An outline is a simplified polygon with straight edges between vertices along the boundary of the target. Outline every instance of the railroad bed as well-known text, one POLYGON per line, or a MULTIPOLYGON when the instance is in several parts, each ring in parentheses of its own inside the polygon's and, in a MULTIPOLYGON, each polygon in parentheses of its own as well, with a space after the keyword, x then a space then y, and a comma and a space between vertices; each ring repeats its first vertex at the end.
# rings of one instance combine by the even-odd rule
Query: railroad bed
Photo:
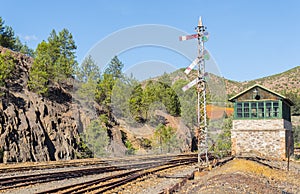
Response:
POLYGON ((23 193, 29 191, 28 193, 52 193, 66 191, 66 193, 75 192, 91 191, 95 190, 103 192, 104 190, 109 190, 138 178, 149 174, 178 166, 193 164, 197 163, 197 154, 182 154, 178 155, 164 155, 154 156, 132 157, 113 159, 95 159, 79 161, 58 162, 54 162, 39 164, 15 165, 5 165, 5 168, 1 168, 2 175, 0 179, 0 192, 17 193, 23 193), (77 184, 71 183, 66 186, 67 180, 76 180, 77 184), (114 184, 110 183, 104 184, 104 181, 115 182, 114 184), (89 188, 92 184, 94 188, 89 188), (98 185, 96 189, 95 184, 98 185))
MULTIPOLYGON (((18 168, 12 168, 17 165, 6 165, 6 169, 2 169, 3 171, 0 181, 0 192, 9 193, 171 193, 180 190, 181 186, 193 179, 195 171, 207 171, 208 168, 199 166, 197 162, 197 154, 181 154, 179 155, 165 155, 121 158, 115 159, 97 159, 62 162, 51 162, 48 164, 42 164, 22 166, 18 164, 18 168)), ((282 170, 286 169, 286 163, 281 161, 275 161, 264 158, 254 157, 243 157, 244 160, 250 160, 274 170, 282 170)), ((210 164, 212 168, 226 164, 234 159, 234 157, 230 157, 220 160, 215 159, 209 154, 210 164)), ((295 163, 291 163, 290 168, 294 173, 300 173, 300 167, 295 163)))

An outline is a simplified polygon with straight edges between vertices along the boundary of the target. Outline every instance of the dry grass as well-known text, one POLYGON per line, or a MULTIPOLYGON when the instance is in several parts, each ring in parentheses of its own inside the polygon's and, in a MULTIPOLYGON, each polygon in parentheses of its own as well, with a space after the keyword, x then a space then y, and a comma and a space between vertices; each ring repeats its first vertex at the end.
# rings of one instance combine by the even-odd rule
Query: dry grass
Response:
POLYGON ((300 188, 300 175, 292 172, 289 172, 281 170, 272 169, 266 166, 260 164, 256 162, 240 159, 236 159, 226 164, 222 167, 219 169, 219 173, 231 173, 236 172, 249 173, 256 176, 263 176, 269 179, 274 180, 282 181, 286 182, 286 181, 299 186, 300 188))

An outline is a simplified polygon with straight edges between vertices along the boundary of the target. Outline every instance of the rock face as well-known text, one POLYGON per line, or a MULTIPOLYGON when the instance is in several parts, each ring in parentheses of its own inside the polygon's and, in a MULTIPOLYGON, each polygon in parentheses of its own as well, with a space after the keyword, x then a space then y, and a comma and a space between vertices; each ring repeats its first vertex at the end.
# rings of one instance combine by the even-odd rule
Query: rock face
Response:
MULTIPOLYGON (((60 160, 73 159, 77 157, 80 150, 79 146, 80 138, 79 133, 89 124, 91 120, 96 118, 95 111, 91 111, 85 108, 78 100, 74 99, 70 93, 58 85, 54 85, 49 89, 51 94, 46 98, 29 91, 27 88, 28 75, 29 69, 33 59, 24 55, 17 53, 12 53, 15 59, 16 67, 13 73, 12 79, 8 80, 5 88, 1 88, 0 107, 0 148, 3 153, 3 162, 45 161, 54 160, 60 160)), ((0 47, 0 52, 6 52, 4 48, 0 47)), ((92 107, 97 107, 96 102, 92 107)))

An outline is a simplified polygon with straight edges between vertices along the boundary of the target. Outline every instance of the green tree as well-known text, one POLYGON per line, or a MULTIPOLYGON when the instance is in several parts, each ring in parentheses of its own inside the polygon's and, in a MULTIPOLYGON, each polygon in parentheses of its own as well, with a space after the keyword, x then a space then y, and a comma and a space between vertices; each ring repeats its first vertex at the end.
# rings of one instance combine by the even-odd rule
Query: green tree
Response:
POLYGON ((153 143, 152 147, 159 149, 160 152, 163 153, 168 153, 172 152, 176 149, 178 149, 178 146, 179 140, 176 135, 176 129, 169 126, 167 128, 165 125, 159 124, 155 130, 153 138, 153 143))
POLYGON ((8 51, 4 52, 6 53, 0 53, 0 87, 3 86, 7 87, 6 82, 8 78, 10 78, 11 75, 13 70, 15 69, 15 64, 14 59, 10 52, 8 51))
MULTIPOLYGON (((178 97, 175 91, 171 87, 166 84, 159 82, 158 82, 151 81, 147 82, 146 86, 143 92, 142 105, 143 114, 145 119, 149 119, 149 111, 151 106, 156 104, 157 105, 162 105, 166 108, 167 112, 173 116, 179 116, 180 114, 180 102, 178 97)), ((156 107, 157 108, 159 109, 159 107, 156 107)))
POLYGON ((129 100, 130 112, 132 116, 136 121, 141 122, 143 121, 142 113, 142 109, 143 105, 142 106, 143 94, 143 90, 140 83, 138 85, 134 87, 133 91, 131 92, 131 96, 129 100))
POLYGON ((113 79, 117 79, 122 77, 123 76, 122 71, 123 67, 124 67, 123 63, 119 60, 117 56, 115 56, 110 62, 108 66, 109 67, 105 69, 104 74, 107 74, 112 75, 113 79))
POLYGON ((20 52, 31 57, 34 57, 34 50, 30 48, 25 44, 24 44, 21 42, 19 37, 16 37, 15 44, 14 46, 15 50, 20 52))
POLYGON ((223 123, 222 130, 222 131, 218 136, 213 149, 214 149, 215 154, 219 156, 220 157, 228 156, 231 151, 231 138, 232 120, 232 115, 231 117, 225 118, 223 123))
POLYGON ((13 31, 12 27, 4 25, 4 21, 0 16, 0 45, 7 48, 14 50, 15 42, 16 38, 15 37, 14 31, 13 31))
POLYGON ((111 107, 113 112, 115 116, 120 117, 124 117, 128 122, 132 122, 132 116, 130 112, 130 98, 131 98, 135 88, 138 84, 137 80, 131 77, 128 77, 124 75, 122 78, 115 80, 115 83, 113 87, 111 99, 111 107))
POLYGON ((96 99, 96 102, 109 108, 111 104, 111 100, 112 90, 115 83, 115 82, 112 75, 110 74, 103 74, 100 79, 98 83, 97 83, 95 99, 96 99))
POLYGON ((53 29, 48 39, 48 41, 50 45, 50 49, 52 64, 54 67, 54 72, 53 72, 55 80, 59 81, 72 76, 74 73, 74 71, 77 67, 77 62, 75 59, 75 51, 77 47, 74 40, 72 35, 67 29, 63 29, 62 31, 57 34, 53 29))
POLYGON ((54 29, 49 36, 48 42, 42 41, 38 46, 35 52, 36 57, 34 62, 30 70, 29 79, 28 85, 30 89, 40 94, 46 94, 48 90, 50 81, 61 81, 67 78, 72 76, 77 65, 75 58, 74 50, 77 48, 72 37, 68 30, 64 29, 57 35, 54 29))
POLYGON ((197 99, 197 93, 194 88, 192 88, 184 92, 182 91, 182 87, 186 85, 190 81, 184 80, 179 80, 175 82, 172 87, 176 93, 179 97, 179 99, 181 107, 181 118, 185 125, 193 132, 194 126, 197 126, 197 103, 196 105, 197 99))
POLYGON ((107 147, 109 143, 109 138, 108 136, 106 127, 103 126, 102 122, 99 119, 91 121, 90 125, 87 127, 82 135, 82 138, 89 149, 90 150, 93 152, 94 157, 98 157, 105 156, 107 153, 107 147))
POLYGON ((164 74, 159 77, 158 80, 158 81, 167 85, 170 86, 172 85, 172 81, 170 77, 170 75, 165 72, 164 73, 164 74))
POLYGON ((131 142, 128 140, 125 141, 125 146, 127 149, 125 153, 127 155, 134 155, 136 151, 136 150, 133 146, 131 142))
POLYGON ((95 99, 95 95, 97 84, 100 79, 100 72, 99 68, 96 64, 95 62, 90 55, 86 58, 85 58, 83 62, 77 72, 77 79, 80 81, 79 86, 78 93, 80 97, 89 100, 93 100, 95 99))
POLYGON ((50 45, 44 41, 38 45, 36 50, 35 53, 36 57, 32 66, 30 70, 28 85, 29 89, 39 94, 47 94, 48 90, 48 83, 52 75, 53 70, 54 70, 51 57, 50 49, 50 45))
POLYGON ((100 104, 106 106, 106 108, 110 110, 112 93, 113 88, 117 81, 117 79, 123 78, 124 77, 122 73, 123 63, 119 60, 117 56, 115 56, 110 62, 107 69, 105 70, 103 75, 101 77, 97 85, 96 94, 96 101, 100 104))

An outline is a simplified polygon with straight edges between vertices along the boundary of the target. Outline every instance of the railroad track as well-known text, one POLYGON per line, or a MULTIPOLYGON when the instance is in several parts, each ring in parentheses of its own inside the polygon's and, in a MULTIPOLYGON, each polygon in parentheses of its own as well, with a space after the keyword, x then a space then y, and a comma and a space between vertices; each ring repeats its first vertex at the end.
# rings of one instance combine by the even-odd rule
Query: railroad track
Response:
MULTIPOLYGON (((142 157, 130 158, 114 160, 110 159, 105 161, 106 162, 101 161, 101 166, 77 169, 60 171, 61 172, 43 173, 39 172, 36 174, 25 175, 13 176, 4 177, 0 178, 0 191, 6 191, 10 189, 14 189, 22 187, 54 181, 72 178, 76 178, 89 175, 93 175, 98 174, 110 172, 121 171, 135 169, 143 169, 151 168, 167 164, 171 161, 179 163, 184 160, 188 161, 192 161, 196 160, 197 154, 180 154, 182 155, 158 156, 142 157), (128 164, 129 160, 131 162, 128 164)), ((49 166, 42 168, 50 168, 49 166)))
POLYGON ((96 159, 84 159, 80 160, 62 161, 53 161, 48 163, 44 163, 42 164, 36 163, 26 164, 26 166, 17 166, 21 164, 19 163, 13 163, 5 165, 0 166, 0 174, 4 173, 19 172, 30 171, 41 170, 54 169, 61 168, 76 167, 95 166, 113 164, 118 164, 121 162, 119 161, 124 162, 144 160, 161 160, 163 159, 168 160, 174 157, 180 156, 183 157, 187 157, 192 154, 181 154, 179 155, 169 155, 159 156, 155 155, 151 156, 130 157, 122 158, 114 159, 116 158, 96 159))
POLYGON ((156 172, 176 167, 182 165, 186 165, 198 162, 196 154, 193 158, 182 158, 174 159, 162 165, 160 164, 149 167, 142 168, 138 169, 134 169, 127 172, 122 172, 115 175, 105 177, 94 180, 76 184, 45 191, 40 193, 62 193, 60 194, 67 193, 85 193, 89 192, 96 193, 103 193, 109 191, 118 187, 124 185, 141 177, 143 177, 156 172))

